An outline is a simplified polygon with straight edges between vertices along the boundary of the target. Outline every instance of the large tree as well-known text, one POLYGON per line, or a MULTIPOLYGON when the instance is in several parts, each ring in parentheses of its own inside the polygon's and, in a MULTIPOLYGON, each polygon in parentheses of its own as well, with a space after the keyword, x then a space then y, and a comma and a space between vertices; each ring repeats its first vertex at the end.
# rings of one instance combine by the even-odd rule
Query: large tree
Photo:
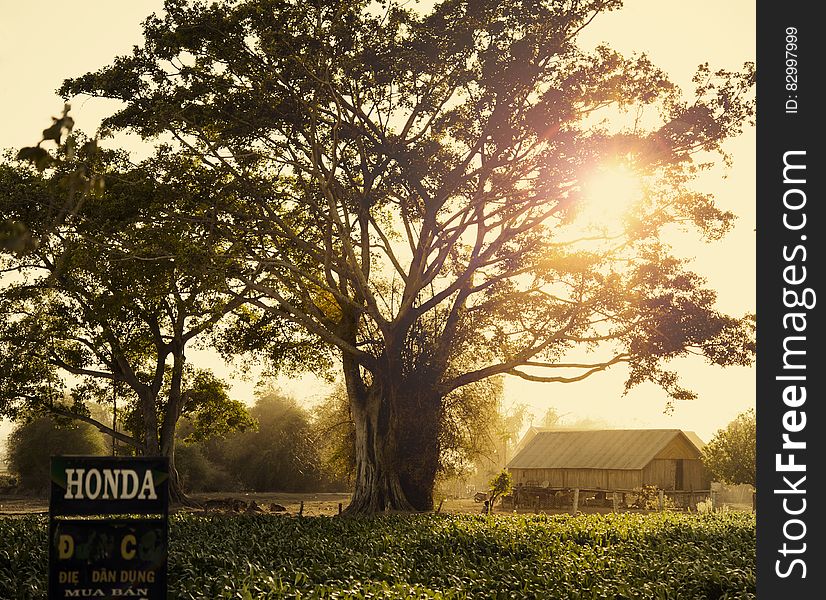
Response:
POLYGON ((602 11, 619 8, 619 0, 445 0, 424 13, 397 2, 253 0, 212 3, 167 0, 164 15, 144 22, 144 43, 102 70, 66 81, 61 92, 119 99, 126 105, 105 121, 107 128, 133 130, 148 138, 171 134, 180 148, 232 181, 243 201, 227 211, 225 231, 243 242, 247 260, 260 267, 267 280, 244 281, 265 297, 256 304, 338 349, 355 426, 356 482, 349 513, 431 508, 445 398, 464 386, 501 374, 548 382, 575 382, 616 365, 628 368, 628 386, 652 380, 677 399, 692 397, 665 363, 694 352, 719 365, 748 364, 754 349, 750 321, 718 313, 713 293, 659 237, 670 225, 693 227, 707 240, 721 237, 734 216, 718 209, 712 198, 689 189, 696 171, 753 117, 753 67, 735 73, 700 68, 687 98, 644 56, 625 57, 604 46, 588 53, 576 47, 576 35, 602 11), (602 224, 586 217, 591 177, 600 172, 630 174, 640 185, 632 199, 615 186, 599 198, 614 216, 602 224), (619 125, 606 125, 600 118, 617 115, 619 125))
POLYGON ((24 163, 8 162, 0 165, 0 217, 23 226, 31 243, 0 253, 0 267, 5 275, 0 288, 0 415, 17 420, 45 413, 80 420, 121 441, 138 454, 169 456, 173 499, 185 500, 174 468, 175 427, 184 413, 199 422, 219 416, 227 430, 248 424, 242 404, 229 400, 223 385, 208 373, 188 367, 186 350, 212 330, 222 317, 243 304, 245 288, 227 285, 226 271, 240 268, 228 249, 210 238, 211 220, 204 217, 215 182, 209 174, 160 153, 140 166, 131 165, 122 154, 104 152, 92 157, 98 190, 67 200, 67 183, 79 170, 70 148, 77 141, 71 137, 53 154, 40 152, 42 173, 24 163), (89 403, 118 404, 121 427, 100 420, 90 413, 89 403))

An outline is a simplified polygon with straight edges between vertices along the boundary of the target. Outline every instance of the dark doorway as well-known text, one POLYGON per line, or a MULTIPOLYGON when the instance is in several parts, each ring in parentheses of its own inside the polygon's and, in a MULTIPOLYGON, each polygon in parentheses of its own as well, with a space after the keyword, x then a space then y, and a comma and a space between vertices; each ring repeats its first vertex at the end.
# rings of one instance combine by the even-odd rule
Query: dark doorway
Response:
POLYGON ((684 490, 684 461, 685 460, 681 459, 676 460, 675 483, 675 490, 684 490))

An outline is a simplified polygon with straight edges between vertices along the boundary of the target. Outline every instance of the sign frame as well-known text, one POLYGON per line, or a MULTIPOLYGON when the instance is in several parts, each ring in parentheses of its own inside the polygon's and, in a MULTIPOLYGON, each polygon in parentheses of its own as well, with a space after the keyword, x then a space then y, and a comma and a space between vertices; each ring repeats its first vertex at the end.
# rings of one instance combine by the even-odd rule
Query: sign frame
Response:
POLYGON ((167 594, 169 479, 169 465, 167 457, 52 456, 51 461, 51 477, 49 523, 49 565, 48 600, 62 600, 75 597, 89 597, 105 599, 136 598, 147 600, 166 600, 167 594))

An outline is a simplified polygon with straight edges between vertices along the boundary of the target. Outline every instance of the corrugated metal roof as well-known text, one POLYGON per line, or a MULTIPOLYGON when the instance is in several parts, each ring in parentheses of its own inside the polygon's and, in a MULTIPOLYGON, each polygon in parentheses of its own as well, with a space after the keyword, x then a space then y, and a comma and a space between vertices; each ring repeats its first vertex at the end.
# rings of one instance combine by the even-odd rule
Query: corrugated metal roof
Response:
POLYGON ((683 432, 678 429, 642 429, 626 430, 567 430, 539 431, 527 444, 508 464, 507 468, 542 468, 546 469, 559 468, 582 469, 588 468, 599 469, 625 469, 632 470, 641 469, 651 461, 657 453, 670 443, 677 436, 684 433, 688 440, 700 450, 703 444, 699 437, 692 432, 683 432))

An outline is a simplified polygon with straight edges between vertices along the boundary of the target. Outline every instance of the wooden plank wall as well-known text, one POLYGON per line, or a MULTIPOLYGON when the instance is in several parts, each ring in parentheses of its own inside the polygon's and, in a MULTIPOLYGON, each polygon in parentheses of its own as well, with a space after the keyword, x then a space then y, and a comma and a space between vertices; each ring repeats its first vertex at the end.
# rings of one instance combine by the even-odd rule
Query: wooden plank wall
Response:
POLYGON ((677 435, 668 445, 655 455, 654 459, 700 459, 699 451, 681 435, 677 435))
POLYGON ((555 488, 569 488, 602 489, 610 490, 617 489, 632 489, 641 485, 642 477, 642 471, 624 470, 586 469, 513 469, 509 469, 512 475, 514 484, 533 482, 539 485, 555 488))
MULTIPOLYGON (((509 469, 512 475, 514 484, 533 482, 540 486, 555 488, 572 488, 618 490, 625 490, 637 488, 643 485, 653 485, 662 490, 674 490, 676 474, 676 459, 655 459, 642 470, 573 469, 509 469)), ((683 464, 683 481, 685 490, 700 490, 709 489, 711 478, 700 460, 684 459, 683 464)))
POLYGON ((701 460, 684 460, 684 480, 686 489, 703 490, 710 489, 711 480, 712 478, 710 473, 703 464, 701 460))
MULTIPOLYGON (((662 459, 655 459, 643 469, 643 485, 654 485, 663 490, 675 490, 676 468, 676 460, 662 459)), ((700 460, 686 458, 683 462, 683 490, 702 490, 709 489, 711 478, 708 472, 700 460)))
POLYGON ((653 485, 660 489, 667 490, 672 490, 675 488, 676 470, 676 461, 671 459, 654 459, 642 470, 642 477, 643 485, 653 485))

